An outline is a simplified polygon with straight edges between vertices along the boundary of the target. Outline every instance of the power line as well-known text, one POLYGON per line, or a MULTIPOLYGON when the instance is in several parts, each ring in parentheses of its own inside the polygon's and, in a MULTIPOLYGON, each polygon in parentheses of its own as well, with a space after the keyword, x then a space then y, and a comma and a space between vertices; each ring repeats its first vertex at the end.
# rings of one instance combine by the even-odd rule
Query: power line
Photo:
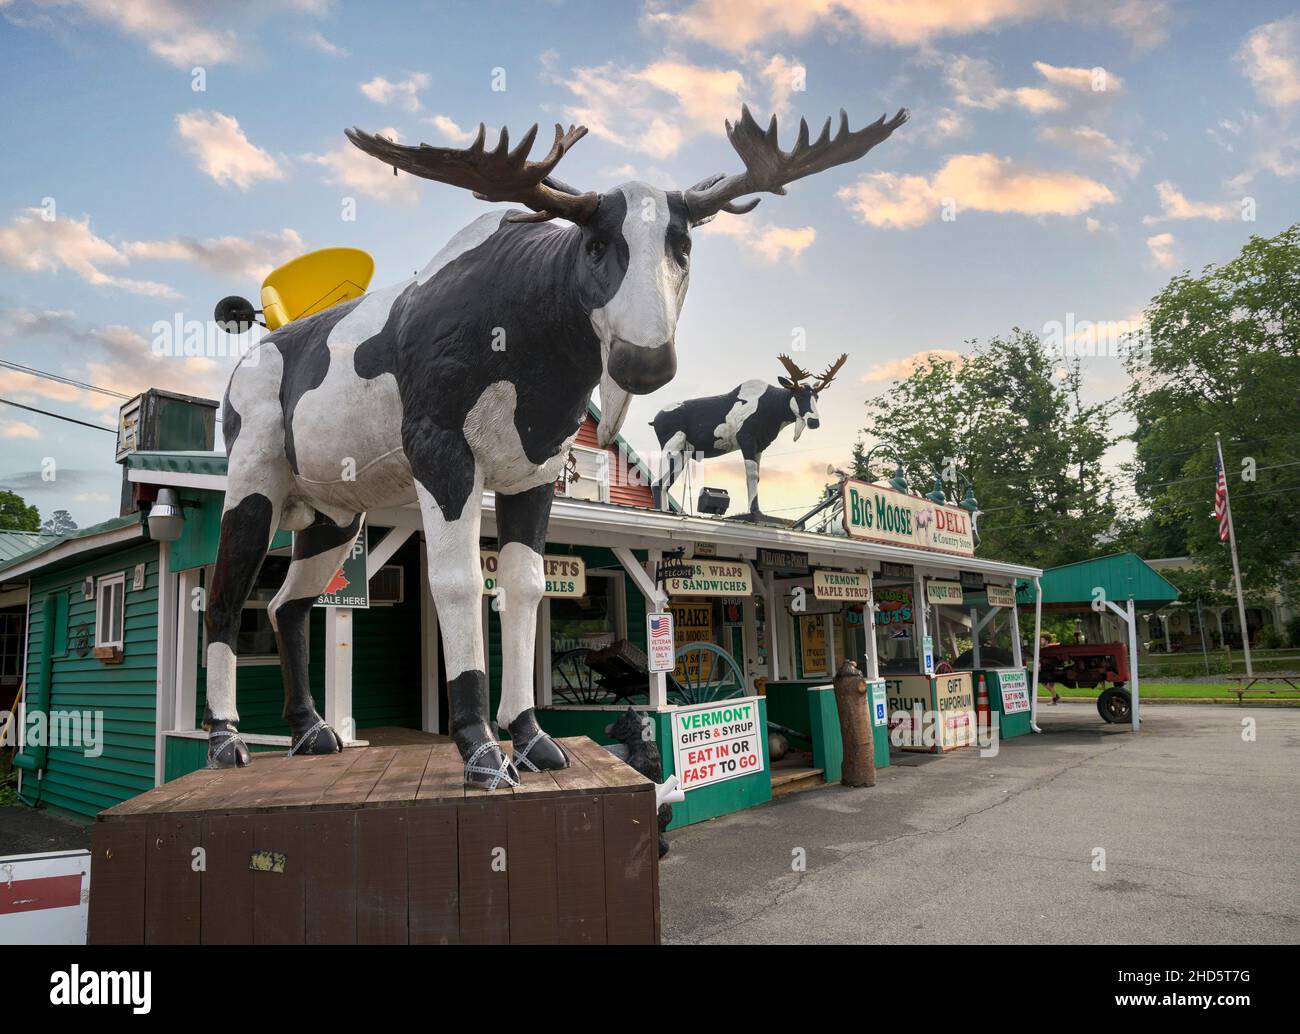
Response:
POLYGON ((59 383, 83 389, 126 400, 131 397, 126 394, 61 375, 39 370, 8 360, 0 359, 1 366, 30 375, 47 379, 59 383))
POLYGON ((89 428, 102 431, 116 435, 116 431, 110 428, 80 420, 64 415, 14 402, 8 399, 0 398, 1 403, 32 412, 89 428))

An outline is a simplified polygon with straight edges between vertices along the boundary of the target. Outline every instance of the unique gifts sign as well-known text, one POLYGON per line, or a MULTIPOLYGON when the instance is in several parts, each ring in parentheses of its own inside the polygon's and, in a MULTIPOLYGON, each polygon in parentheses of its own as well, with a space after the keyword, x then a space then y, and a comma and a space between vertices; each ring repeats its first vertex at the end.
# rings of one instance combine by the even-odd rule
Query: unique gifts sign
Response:
POLYGON ((672 712, 672 730, 675 770, 684 791, 689 792, 704 786, 764 771, 758 697, 729 699, 723 702, 679 708, 672 712))
POLYGON ((961 605, 964 599, 962 586, 959 582, 935 580, 927 580, 926 585, 928 602, 935 604, 961 605))
POLYGON ((964 509, 934 503, 927 499, 898 492, 892 489, 849 479, 843 486, 844 527, 850 537, 966 556, 974 556, 974 542, 969 514, 964 509))
POLYGON ((1031 703, 1027 673, 1023 668, 998 671, 998 680, 1001 690, 1002 708, 1003 714, 1011 714, 1029 712, 1031 703))
POLYGON ((817 599, 829 600, 866 602, 871 600, 871 589, 869 576, 864 574, 818 570, 814 572, 813 581, 814 595, 817 599))
POLYGON ((665 583, 665 590, 669 596, 750 596, 753 592, 752 572, 748 562, 741 560, 706 560, 696 559, 689 562, 694 567, 694 575, 690 578, 669 578, 665 583))
MULTIPOLYGON (((585 562, 580 556, 543 556, 546 597, 574 598, 586 595, 585 562)), ((480 551, 480 563, 483 576, 483 594, 495 595, 497 591, 497 572, 499 564, 499 553, 495 551, 480 551)))

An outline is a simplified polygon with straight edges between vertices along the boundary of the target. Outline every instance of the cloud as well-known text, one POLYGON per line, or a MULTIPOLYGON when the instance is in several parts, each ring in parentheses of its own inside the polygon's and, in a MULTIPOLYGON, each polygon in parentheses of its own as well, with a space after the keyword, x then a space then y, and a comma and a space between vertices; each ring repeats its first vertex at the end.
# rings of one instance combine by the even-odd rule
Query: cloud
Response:
POLYGON ((1240 217, 1240 208, 1232 202, 1194 202, 1187 199, 1171 181, 1161 181, 1156 188, 1162 208, 1162 215, 1144 217, 1143 223, 1148 225, 1168 220, 1208 219, 1215 221, 1224 221, 1240 217))
POLYGON ((772 112, 783 116, 789 109, 789 102, 792 92, 806 90, 807 69, 798 59, 787 58, 780 54, 774 54, 760 70, 759 74, 761 78, 769 87, 772 112))
POLYGON ((688 0, 650 0, 644 20, 648 25, 701 40, 740 54, 771 36, 802 38, 818 28, 835 33, 852 26, 868 39, 901 46, 924 46, 937 39, 985 31, 1045 18, 1064 18, 1081 24, 1109 26, 1121 32, 1137 46, 1150 47, 1164 40, 1169 11, 1162 0, 932 0, 688 0))
POLYGON ((185 262, 227 278, 260 283, 271 270, 306 251, 302 237, 292 228, 286 228, 278 233, 262 232, 202 240, 190 237, 177 237, 164 240, 135 242, 125 245, 123 250, 133 259, 185 262))
POLYGON ((103 267, 121 267, 129 264, 129 254, 93 232, 86 217, 80 221, 69 218, 46 219, 44 209, 30 208, 20 213, 6 226, 0 227, 0 263, 26 272, 57 272, 66 268, 92 285, 113 288, 147 296, 169 298, 178 296, 176 291, 165 284, 122 277, 104 271, 103 267))
POLYGON ((7 421, 0 425, 0 437, 13 440, 39 440, 42 433, 33 425, 20 421, 7 421))
POLYGON ((1100 67, 1091 69, 1057 66, 1040 61, 1034 62, 1033 67, 1046 82, 1046 86, 1024 86, 1013 88, 1002 86, 991 62, 985 59, 958 55, 947 60, 944 75, 956 103, 963 107, 993 110, 1008 106, 1019 107, 1033 114, 1061 111, 1077 100, 1113 93, 1120 88, 1121 78, 1100 67))
POLYGON ((1171 251, 1176 239, 1172 233, 1161 233, 1147 238, 1146 243, 1150 254, 1156 265, 1166 269, 1177 266, 1177 260, 1171 251))
POLYGON ((268 153, 250 142, 234 117, 215 111, 195 110, 176 116, 177 131, 201 170, 221 186, 233 185, 242 191, 261 180, 280 180, 285 174, 268 153))
POLYGON ((1245 167, 1225 182, 1226 189, 1235 195, 1245 192, 1260 173, 1267 172, 1281 179, 1289 179, 1300 175, 1300 141, 1290 127, 1287 116, 1280 112, 1270 113, 1267 117, 1253 112, 1243 112, 1237 119, 1224 118, 1206 131, 1226 153, 1245 156, 1245 167))
POLYGON ((1122 81, 1119 76, 1099 66, 1091 68, 1056 66, 1040 61, 1034 61, 1033 66, 1052 86, 1081 93, 1109 93, 1117 91, 1122 87, 1122 81))
POLYGON ((747 254, 755 254, 771 264, 786 259, 796 259, 815 242, 816 232, 813 227, 782 227, 763 223, 752 215, 734 216, 725 214, 699 228, 696 233, 701 235, 729 237, 737 242, 747 254))
POLYGON ((1262 101, 1278 108, 1288 108, 1300 102, 1300 15, 1293 16, 1260 26, 1247 35, 1237 53, 1237 59, 1245 75, 1262 101))
POLYGON ((836 194, 863 223, 904 229, 919 226, 939 216, 946 204, 954 204, 957 212, 970 211, 1037 216, 1081 214, 1100 204, 1114 203, 1115 197, 1106 185, 1074 173, 1039 169, 989 153, 953 155, 932 178, 884 172, 869 174, 855 184, 840 189, 836 194))
POLYGON ((422 109, 418 94, 431 85, 431 77, 425 73, 412 73, 404 79, 393 82, 379 75, 359 86, 361 92, 372 101, 383 105, 394 104, 409 112, 417 112, 422 109))
POLYGON ((466 147, 473 142, 477 135, 477 126, 473 129, 464 129, 451 118, 442 114, 437 114, 422 121, 436 128, 443 137, 451 144, 458 147, 466 147))
POLYGON ((73 498, 73 502, 88 503, 92 502, 107 503, 113 501, 112 497, 104 493, 92 492, 85 492, 77 494, 73 498))
POLYGON ((1038 139, 1057 144, 1085 157, 1106 160, 1131 176, 1136 175, 1143 165, 1143 159, 1132 152, 1128 147, 1119 145, 1099 130, 1088 126, 1070 127, 1052 126, 1039 129, 1038 139))
MULTIPOLYGON (((416 185, 416 178, 408 175, 394 175, 392 168, 361 151, 350 143, 346 142, 323 154, 307 154, 302 157, 305 161, 322 166, 326 171, 326 181, 375 199, 410 204, 415 202, 419 195, 416 185)), ((403 138, 393 127, 380 129, 378 133, 398 143, 403 138)))
POLYGON ((349 57, 349 50, 335 44, 324 36, 318 31, 313 30, 305 33, 299 38, 308 47, 326 55, 336 57, 349 57))
POLYGON ((919 370, 933 364, 936 360, 950 362, 959 366, 965 362, 967 357, 959 352, 943 349, 926 349, 898 359, 875 365, 859 377, 862 383, 871 384, 904 380, 919 370))

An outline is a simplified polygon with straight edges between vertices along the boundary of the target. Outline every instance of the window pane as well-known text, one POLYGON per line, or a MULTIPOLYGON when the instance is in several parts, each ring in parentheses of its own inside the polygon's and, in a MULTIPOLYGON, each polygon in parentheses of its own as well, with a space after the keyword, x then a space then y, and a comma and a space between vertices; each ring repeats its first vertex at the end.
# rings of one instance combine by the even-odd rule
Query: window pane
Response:
POLYGON ((112 613, 113 630, 112 643, 120 643, 123 638, 124 608, 124 601, 125 587, 123 582, 114 584, 114 593, 112 613))

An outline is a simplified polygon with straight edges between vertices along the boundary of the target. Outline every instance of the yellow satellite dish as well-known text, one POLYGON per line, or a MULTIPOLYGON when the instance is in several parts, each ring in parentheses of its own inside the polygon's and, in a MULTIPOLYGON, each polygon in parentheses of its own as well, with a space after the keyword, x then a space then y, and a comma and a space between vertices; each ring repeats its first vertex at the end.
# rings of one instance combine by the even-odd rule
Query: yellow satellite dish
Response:
POLYGON ((317 250, 298 257, 276 269, 266 277, 261 290, 263 318, 268 329, 274 330, 290 322, 322 311, 338 303, 364 295, 374 271, 374 260, 367 252, 353 248, 338 247, 317 250))

